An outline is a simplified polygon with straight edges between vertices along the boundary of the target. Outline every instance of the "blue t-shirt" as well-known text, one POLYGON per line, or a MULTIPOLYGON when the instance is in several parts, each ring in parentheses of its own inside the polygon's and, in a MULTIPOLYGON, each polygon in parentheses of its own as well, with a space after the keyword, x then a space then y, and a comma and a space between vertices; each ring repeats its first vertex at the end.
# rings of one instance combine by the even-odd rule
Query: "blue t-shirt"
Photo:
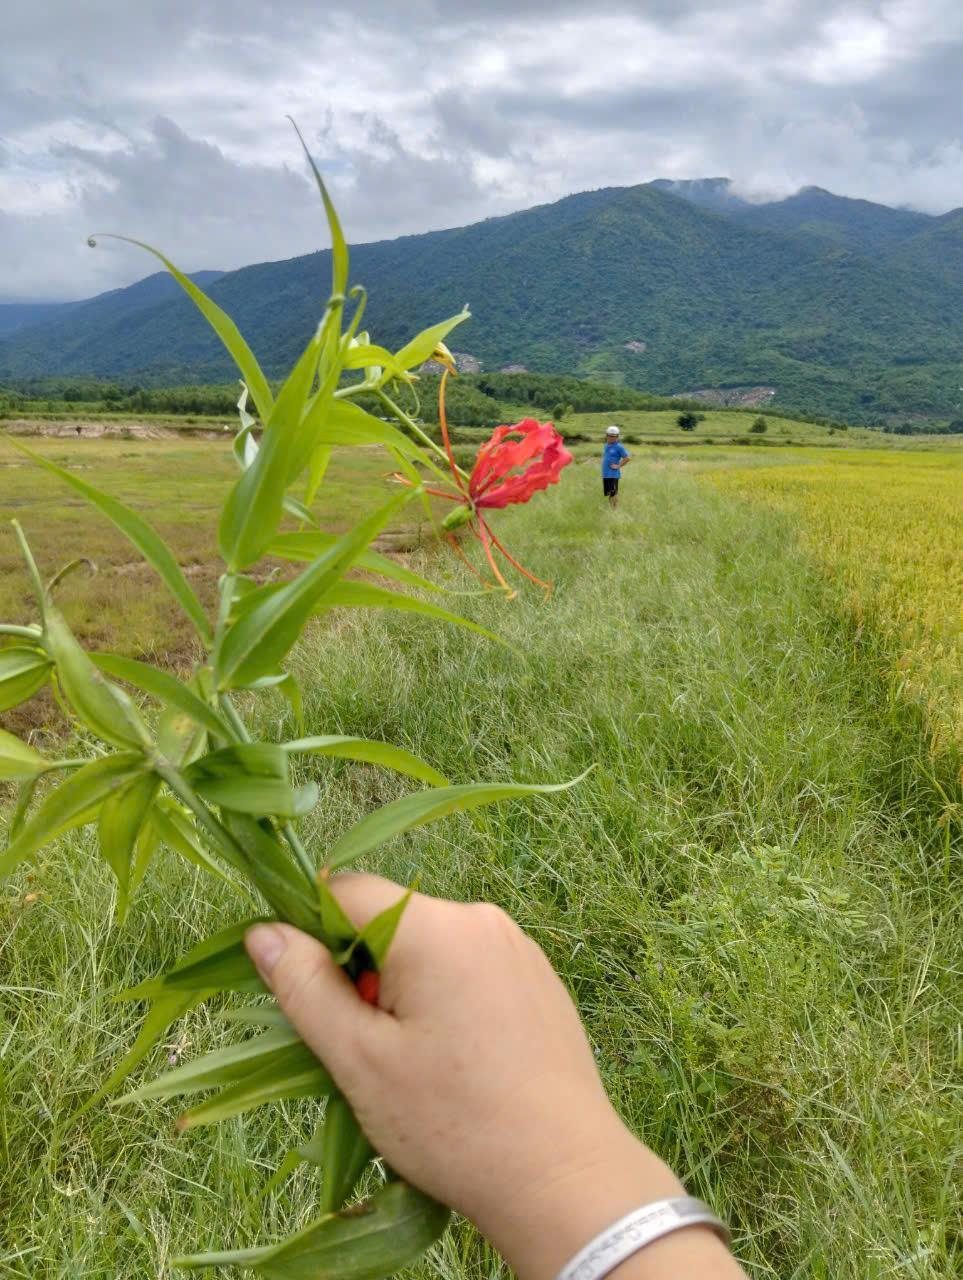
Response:
POLYGON ((614 464, 619 463, 630 456, 627 450, 619 441, 605 443, 602 461, 602 478, 607 479, 616 479, 620 477, 620 468, 614 464))

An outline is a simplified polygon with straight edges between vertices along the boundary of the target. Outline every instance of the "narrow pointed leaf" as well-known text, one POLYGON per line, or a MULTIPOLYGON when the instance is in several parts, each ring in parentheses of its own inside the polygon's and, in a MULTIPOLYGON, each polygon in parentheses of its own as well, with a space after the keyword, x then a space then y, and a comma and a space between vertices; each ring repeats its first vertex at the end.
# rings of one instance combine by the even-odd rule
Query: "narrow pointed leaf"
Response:
POLYGON ((97 668, 146 692, 166 706, 173 706, 186 714, 197 724, 222 737, 230 738, 230 732, 218 713, 211 708, 187 685, 172 675, 149 664, 133 659, 106 653, 91 653, 90 658, 97 668))
POLYGON ((221 1021, 247 1026, 255 1026, 265 1028, 284 1028, 291 1029, 288 1020, 274 1001, 263 1001, 256 1004, 225 1010, 218 1015, 221 1021))
POLYGON ((307 486, 304 501, 306 507, 310 508, 316 497, 325 476, 332 452, 330 447, 322 445, 315 448, 312 453, 309 461, 307 486))
POLYGON ((429 602, 364 582, 344 581, 336 584, 325 596, 323 603, 325 608, 385 608, 415 613, 467 628, 499 643, 504 643, 498 636, 475 623, 429 602))
POLYGON ((138 550, 159 575, 195 626, 201 637, 209 643, 211 639, 210 625, 202 607, 176 560, 164 542, 151 526, 133 510, 69 471, 46 458, 15 438, 8 437, 10 443, 74 489, 111 521, 138 550))
POLYGON ((119 753, 95 760, 79 769, 48 794, 35 813, 0 856, 0 879, 4 878, 20 863, 68 829, 92 821, 103 803, 111 793, 121 788, 144 770, 143 758, 135 753, 119 753))
POLYGON ((0 713, 26 701, 48 682, 53 667, 48 656, 40 650, 23 645, 0 650, 0 713))
POLYGON ((332 294, 343 295, 347 287, 349 265, 348 250, 339 219, 320 172, 296 124, 291 122, 300 141, 323 201, 332 243, 332 294))
POLYGON ((182 1130, 218 1122, 267 1104, 293 1099, 326 1097, 334 1087, 331 1077, 307 1046, 299 1042, 275 1052, 268 1062, 246 1074, 243 1080, 224 1089, 210 1099, 196 1106, 179 1118, 178 1128, 182 1130))
POLYGON ((321 346, 321 329, 320 325, 281 390, 269 416, 256 454, 235 484, 225 504, 220 521, 218 534, 220 551, 231 572, 246 568, 257 560, 276 533, 282 515, 298 424, 317 369, 321 346))
POLYGON ((58 680, 65 696, 82 723, 104 741, 123 748, 142 748, 150 745, 151 739, 144 723, 131 699, 117 686, 106 680, 74 637, 58 610, 48 605, 44 636, 45 646, 56 664, 58 680))
POLYGON ((206 996, 206 992, 172 990, 164 993, 154 1001, 132 1047, 102 1085, 78 1110, 72 1118, 76 1119, 111 1093, 129 1076, 173 1023, 202 1002, 206 996))
POLYGON ((405 494, 394 498, 338 540, 301 574, 237 621, 226 634, 218 652, 216 665, 219 688, 224 689, 242 686, 276 670, 281 661, 298 638, 305 623, 329 591, 371 541, 402 507, 411 495, 405 494))
POLYGON ((225 1086, 246 1078, 279 1051, 300 1043, 296 1032, 289 1028, 271 1030, 234 1045, 211 1052, 166 1072, 118 1099, 116 1105, 125 1105, 138 1101, 179 1096, 225 1086))
POLYGON ((270 414, 273 400, 268 383, 252 352, 231 318, 198 287, 190 278, 181 272, 159 251, 148 244, 125 236, 112 235, 108 238, 117 239, 144 249, 160 261, 196 305, 217 335, 236 364, 257 406, 261 418, 266 421, 270 414))
POLYGON ((352 827, 331 846, 326 863, 328 869, 333 870, 350 863, 379 845, 399 834, 435 821, 454 812, 461 812, 507 799, 561 792, 570 788, 587 775, 583 774, 567 783, 539 785, 506 783, 502 784, 469 784, 413 793, 382 807, 364 818, 352 827))
POLYGON ((118 888, 117 911, 118 923, 123 923, 126 916, 131 888, 132 863, 137 843, 161 781, 154 774, 144 773, 109 795, 101 807, 98 825, 100 848, 117 881, 118 888))
POLYGON ((466 307, 458 314, 425 329, 395 354, 395 361, 402 369, 409 370, 429 359, 436 348, 454 328, 470 318, 470 313, 466 307))
POLYGON ((315 448, 321 445, 348 447, 378 445, 397 450, 407 456, 421 457, 421 449, 413 440, 398 428, 365 411, 358 405, 346 400, 332 400, 314 405, 303 425, 303 429, 315 448))
POLYGON ((363 1133, 348 1103, 340 1092, 334 1091, 328 1099, 322 1136, 322 1189, 319 1207, 321 1214, 335 1213, 343 1207, 373 1154, 373 1149, 363 1133))
POLYGON ((434 787, 448 786, 448 780, 431 766, 407 750, 388 743, 347 736, 328 735, 302 738, 282 744, 280 749, 292 755, 308 754, 345 758, 379 765, 425 782, 434 787))
POLYGON ((0 781, 7 781, 32 779, 49 767, 47 761, 37 752, 12 734, 0 729, 0 781))
POLYGON ((254 1268, 266 1280, 376 1280, 393 1274, 415 1260, 444 1232, 450 1217, 449 1210, 402 1181, 389 1182, 356 1213, 324 1216, 279 1244, 265 1248, 195 1255, 174 1260, 176 1266, 183 1268, 235 1265, 254 1268))
POLYGON ((162 802, 154 807, 150 818, 162 842, 189 862, 236 888, 235 881, 225 873, 204 845, 197 830, 189 819, 175 808, 162 802))
MULTIPOLYGON (((185 772, 185 777, 197 794, 210 803, 238 812, 256 815, 273 814, 287 817, 298 816, 303 812, 302 797, 292 785, 287 753, 274 743, 242 743, 213 752, 196 760, 185 772)), ((309 807, 313 807, 317 796, 311 796, 309 807)))
POLYGON ((247 931, 256 924, 263 923, 266 917, 254 917, 224 929, 193 949, 172 970, 119 993, 115 998, 120 1001, 146 999, 155 1000, 172 991, 188 992, 231 991, 263 993, 266 989, 244 947, 243 939, 247 931))
MULTIPOLYGON (((294 562, 308 562, 314 560, 338 540, 338 534, 309 530, 278 535, 267 548, 266 554, 294 562)), ((414 573, 401 563, 370 549, 357 556, 356 567, 406 584, 433 591, 442 591, 441 587, 414 573)))
POLYGON ((294 865, 292 857, 275 836, 251 816, 233 812, 225 814, 225 824, 242 849, 245 862, 245 873, 278 917, 326 942, 321 924, 318 900, 313 885, 309 885, 302 871, 294 865))
MULTIPOLYGON (((374 917, 361 931, 356 940, 349 949, 349 953, 354 951, 355 947, 363 944, 372 958, 377 969, 381 970, 404 912, 414 891, 410 888, 397 902, 374 917)), ((338 958, 341 964, 347 956, 338 958)))
POLYGON ((322 871, 318 876, 316 881, 320 905, 321 923, 326 936, 330 939, 333 952, 339 950, 339 945, 353 942, 358 937, 358 930, 346 914, 331 890, 326 872, 322 871))

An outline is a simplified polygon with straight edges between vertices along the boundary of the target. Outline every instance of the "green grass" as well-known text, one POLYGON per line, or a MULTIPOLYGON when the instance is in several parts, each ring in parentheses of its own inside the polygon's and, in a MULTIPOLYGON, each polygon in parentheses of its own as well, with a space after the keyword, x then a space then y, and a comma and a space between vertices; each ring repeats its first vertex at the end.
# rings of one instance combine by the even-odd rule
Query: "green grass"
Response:
MULTIPOLYGON (((875 640, 849 630, 825 581, 798 552, 790 523, 701 486, 680 463, 649 456, 633 465, 618 512, 601 505, 595 463, 573 468, 560 487, 518 512, 495 515, 511 550, 558 587, 550 605, 527 593, 512 603, 476 597, 458 603, 509 641, 508 647, 404 617, 341 615, 306 638, 298 654, 310 731, 380 735, 413 748, 458 781, 485 778, 560 780, 597 765, 585 783, 561 796, 447 821, 389 847, 376 867, 402 880, 421 870, 426 891, 501 902, 546 949, 580 1003, 610 1092, 629 1123, 734 1223, 737 1250, 752 1276, 786 1280, 935 1280, 963 1273, 957 1197, 961 1180, 959 819, 928 780, 919 717, 880 683, 875 640)), ((176 1250, 271 1237, 312 1212, 312 1181, 298 1174, 285 1195, 258 1202, 259 1184, 307 1116, 296 1106, 174 1139, 172 1107, 98 1108, 69 1129, 64 1121, 130 1041, 137 1018, 108 993, 153 972, 242 907, 162 858, 121 933, 109 926, 112 891, 82 834, 46 852, 30 883, 22 873, 0 891, 0 1273, 14 1277, 136 1277, 167 1274, 166 1259, 176 1250)), ((304 834, 319 851, 361 811, 397 793, 399 783, 370 767, 331 763, 312 766, 323 797, 304 834)), ((496 1262, 467 1229, 460 1227, 420 1270, 426 1275, 489 1277, 496 1262)), ((224 1034, 204 1009, 175 1029, 195 1054, 224 1034)), ((279 702, 264 721, 273 734, 285 713, 279 702)), ((156 1050, 146 1071, 161 1069, 166 1051, 156 1050)))
POLYGON ((861 427, 851 427, 845 430, 793 419, 767 415, 765 409, 738 411, 713 410, 707 407, 702 411, 706 417, 691 431, 682 431, 677 424, 679 410, 635 411, 613 411, 609 413, 583 413, 568 415, 557 425, 566 434, 584 434, 601 439, 607 426, 614 422, 621 427, 624 439, 631 443, 633 437, 641 444, 659 443, 691 447, 703 443, 724 444, 736 439, 757 447, 793 445, 813 445, 823 447, 891 447, 894 441, 905 442, 904 447, 936 446, 945 449, 963 442, 963 438, 943 435, 907 437, 885 435, 879 431, 861 427), (750 429, 759 416, 766 418, 767 432, 760 434, 753 434, 750 429))

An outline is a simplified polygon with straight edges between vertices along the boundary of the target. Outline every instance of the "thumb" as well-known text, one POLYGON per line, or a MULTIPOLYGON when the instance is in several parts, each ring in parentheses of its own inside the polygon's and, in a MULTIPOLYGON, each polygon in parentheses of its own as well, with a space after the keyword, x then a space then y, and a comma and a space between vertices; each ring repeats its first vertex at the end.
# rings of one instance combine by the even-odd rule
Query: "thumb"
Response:
POLYGON ((329 1070, 344 1092, 347 1082, 343 1077, 357 1067, 356 1045, 373 1036, 382 1015, 362 1000, 350 979, 335 963, 329 951, 317 940, 288 924, 272 923, 253 926, 245 936, 245 946, 262 979, 276 997, 283 1012, 305 1042, 329 1070))

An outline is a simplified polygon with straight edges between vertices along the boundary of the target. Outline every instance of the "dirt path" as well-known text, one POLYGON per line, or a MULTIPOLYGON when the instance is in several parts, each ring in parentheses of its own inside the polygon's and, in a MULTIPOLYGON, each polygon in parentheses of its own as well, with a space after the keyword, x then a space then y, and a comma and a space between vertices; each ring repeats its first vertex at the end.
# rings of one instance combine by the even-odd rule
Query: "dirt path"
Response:
POLYGON ((186 425, 182 426, 141 421, 90 419, 52 420, 23 418, 8 420, 0 425, 9 434, 52 438, 173 440, 185 438, 207 440, 215 440, 229 434, 234 428, 227 424, 220 426, 214 424, 201 427, 186 425))

